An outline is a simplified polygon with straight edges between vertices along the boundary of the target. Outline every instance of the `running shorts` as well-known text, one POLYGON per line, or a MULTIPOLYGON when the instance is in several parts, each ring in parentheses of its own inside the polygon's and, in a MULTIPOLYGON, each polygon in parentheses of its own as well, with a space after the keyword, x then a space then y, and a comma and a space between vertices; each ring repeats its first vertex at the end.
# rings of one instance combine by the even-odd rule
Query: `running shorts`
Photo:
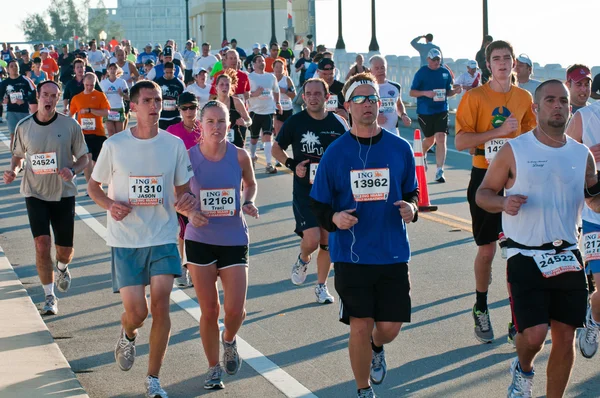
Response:
POLYGON ((435 133, 443 132, 448 134, 448 112, 447 111, 443 112, 430 115, 418 115, 419 124, 424 137, 428 138, 434 136, 435 133))
POLYGON ((75 197, 65 197, 58 201, 47 201, 32 197, 26 197, 25 200, 31 231, 34 238, 41 236, 50 236, 50 226, 52 226, 52 231, 54 235, 54 241, 56 245, 66 247, 73 247, 75 207, 75 197))
POLYGON ((100 152, 102 148, 103 144, 107 137, 93 134, 86 134, 84 136, 89 152, 92 156, 92 161, 97 161, 100 152))
POLYGON ((188 265, 203 266, 207 266, 215 264, 218 270, 230 267, 239 266, 248 267, 249 263, 248 257, 249 245, 237 246, 223 246, 207 244, 200 242, 189 240, 185 240, 184 247, 184 264, 188 265))
POLYGON ((255 114, 254 112, 250 112, 250 116, 252 120, 252 125, 249 127, 252 139, 259 139, 261 130, 262 130, 263 134, 272 134, 273 128, 273 114, 265 115, 255 114))
MULTIPOLYGON (((467 197, 472 220, 472 226, 474 239, 477 245, 480 246, 498 241, 498 236, 501 231, 501 213, 490 213, 479 207, 476 203, 476 194, 477 190, 481 184, 487 170, 473 167, 471 173, 471 177, 467 191, 467 197)), ((505 193, 502 191, 497 194, 502 197, 505 193)))

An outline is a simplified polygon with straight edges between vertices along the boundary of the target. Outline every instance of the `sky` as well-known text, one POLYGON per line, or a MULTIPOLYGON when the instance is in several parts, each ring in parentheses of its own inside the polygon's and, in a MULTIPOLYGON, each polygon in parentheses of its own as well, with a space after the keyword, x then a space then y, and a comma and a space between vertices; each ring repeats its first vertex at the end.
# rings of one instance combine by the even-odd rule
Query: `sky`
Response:
MULTIPOLYGON (((496 39, 507 40, 513 44, 516 54, 527 53, 534 62, 541 64, 560 64, 564 67, 574 63, 582 63, 590 66, 600 66, 600 52, 593 38, 600 38, 592 17, 586 22, 585 15, 595 16, 600 15, 600 0, 572 0, 580 10, 570 11, 563 0, 488 0, 489 22, 489 33, 496 39)), ((381 53, 386 54, 417 56, 417 52, 410 46, 410 41, 416 36, 430 33, 434 35, 434 43, 440 46, 445 56, 453 59, 474 58, 481 45, 482 31, 482 0, 432 0, 422 1, 400 0, 376 0, 377 37, 381 53)), ((343 0, 344 15, 343 20, 344 36, 347 52, 367 52, 371 37, 371 19, 370 0, 343 0)), ((2 14, 11 16, 9 23, 5 18, 0 27, 0 41, 18 41, 24 39, 17 21, 23 20, 29 12, 40 12, 46 10, 52 0, 37 0, 25 7, 14 1, 8 2, 2 6, 2 14)), ((333 49, 337 40, 337 0, 316 0, 317 41, 333 49)), ((106 7, 116 7, 117 0, 105 0, 106 7)))

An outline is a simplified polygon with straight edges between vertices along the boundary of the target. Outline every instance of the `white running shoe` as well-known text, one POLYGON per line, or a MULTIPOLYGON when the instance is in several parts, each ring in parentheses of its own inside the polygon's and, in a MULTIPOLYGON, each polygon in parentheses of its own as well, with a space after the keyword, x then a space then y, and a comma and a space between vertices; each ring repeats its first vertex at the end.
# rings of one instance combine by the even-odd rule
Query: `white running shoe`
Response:
POLYGON ((588 310, 586 320, 586 327, 579 331, 578 342, 580 351, 585 358, 592 358, 596 354, 598 347, 598 340, 600 333, 600 326, 593 322, 592 321, 591 307, 588 307, 588 310))
POLYGON ((307 267, 310 262, 310 257, 308 262, 302 261, 299 254, 297 259, 292 269, 291 278, 292 283, 296 285, 302 285, 306 279, 307 273, 307 267))
POLYGON ((193 285, 190 276, 189 272, 186 267, 182 267, 182 276, 175 279, 175 282, 176 286, 181 287, 192 287, 193 285))
POLYGON ((60 270, 57 265, 55 265, 56 271, 55 285, 60 292, 67 292, 71 285, 71 281, 72 279, 68 267, 63 271, 60 270))
POLYGON ((147 376, 145 381, 146 393, 146 398, 168 398, 167 394, 161 386, 158 378, 150 377, 152 376, 147 376))
POLYGON ((335 300, 333 296, 329 293, 328 289, 327 284, 318 284, 315 288, 315 292, 316 298, 318 303, 323 304, 334 303, 335 300))
POLYGON ((518 357, 513 359, 510 368, 510 373, 512 376, 512 380, 511 384, 508 389, 507 398, 531 398, 532 396, 533 379, 534 375, 526 375, 519 369, 519 362, 518 357))

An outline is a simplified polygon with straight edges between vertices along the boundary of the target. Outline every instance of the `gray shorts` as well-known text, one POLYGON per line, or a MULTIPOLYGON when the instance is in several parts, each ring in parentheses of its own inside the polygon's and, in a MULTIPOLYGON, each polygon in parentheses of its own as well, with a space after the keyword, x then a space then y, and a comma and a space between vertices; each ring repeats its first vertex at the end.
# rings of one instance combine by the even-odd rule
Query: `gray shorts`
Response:
POLYGON ((8 130, 10 134, 14 134, 18 123, 20 121, 26 117, 29 116, 29 113, 17 112, 7 112, 6 117, 8 126, 8 130))
POLYGON ((121 288, 131 286, 148 286, 152 277, 158 275, 173 275, 177 277, 181 276, 181 261, 177 245, 175 244, 166 244, 164 245, 154 246, 142 248, 129 248, 111 247, 111 268, 113 288, 113 292, 117 293, 121 288))

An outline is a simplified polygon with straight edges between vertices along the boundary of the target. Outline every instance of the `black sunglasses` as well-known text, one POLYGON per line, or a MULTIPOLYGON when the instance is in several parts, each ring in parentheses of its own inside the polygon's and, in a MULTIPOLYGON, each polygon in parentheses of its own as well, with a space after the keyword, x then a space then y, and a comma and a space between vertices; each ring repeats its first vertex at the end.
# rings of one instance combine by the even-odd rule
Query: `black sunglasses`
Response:
POLYGON ((350 101, 356 104, 362 104, 367 100, 372 104, 377 103, 380 99, 378 95, 374 94, 366 96, 364 95, 357 95, 350 98, 350 101))
POLYGON ((182 111, 193 110, 197 110, 197 105, 193 105, 189 106, 182 106, 178 108, 182 111))

